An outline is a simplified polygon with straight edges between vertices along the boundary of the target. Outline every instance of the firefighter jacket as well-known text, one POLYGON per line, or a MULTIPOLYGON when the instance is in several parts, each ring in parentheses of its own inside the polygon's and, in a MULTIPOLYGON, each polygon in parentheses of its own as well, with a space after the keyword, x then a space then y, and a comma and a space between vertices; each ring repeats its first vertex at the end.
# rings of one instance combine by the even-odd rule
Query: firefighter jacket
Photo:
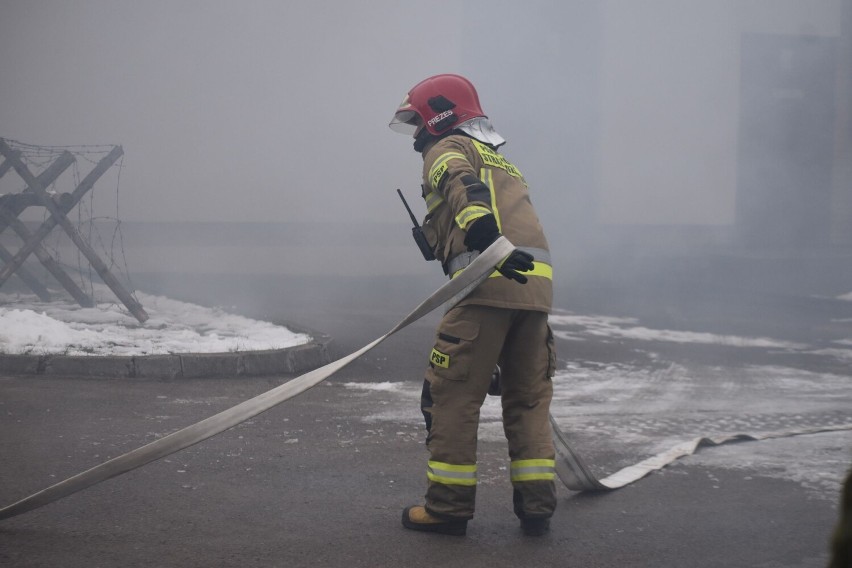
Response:
POLYGON ((548 245, 540 223, 530 200, 527 185, 520 171, 491 146, 462 134, 454 134, 439 140, 424 153, 423 196, 428 210, 423 226, 436 257, 451 278, 469 263, 473 256, 464 243, 467 228, 477 219, 488 214, 494 214, 499 231, 516 246, 531 253, 535 258, 533 270, 525 273, 529 282, 522 284, 504 277, 496 271, 458 305, 475 304, 504 308, 550 312, 552 302, 552 270, 548 245))

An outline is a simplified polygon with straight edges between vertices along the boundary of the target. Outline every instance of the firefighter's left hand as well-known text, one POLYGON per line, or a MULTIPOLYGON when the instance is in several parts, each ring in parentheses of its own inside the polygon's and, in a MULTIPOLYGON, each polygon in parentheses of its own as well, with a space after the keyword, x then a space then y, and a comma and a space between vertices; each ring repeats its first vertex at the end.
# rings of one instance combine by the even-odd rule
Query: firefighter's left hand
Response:
POLYGON ((501 263, 497 265, 497 270, 505 277, 516 281, 522 284, 527 283, 528 279, 520 272, 526 272, 532 270, 534 266, 533 263, 534 257, 529 253, 519 250, 515 250, 504 259, 501 263))

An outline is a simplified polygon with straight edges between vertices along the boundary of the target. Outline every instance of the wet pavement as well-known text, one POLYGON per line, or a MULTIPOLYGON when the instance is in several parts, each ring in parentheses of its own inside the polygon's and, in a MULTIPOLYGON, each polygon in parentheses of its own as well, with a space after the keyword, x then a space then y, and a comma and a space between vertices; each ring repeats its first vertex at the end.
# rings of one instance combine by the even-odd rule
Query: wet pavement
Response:
MULTIPOLYGON (((522 536, 512 513, 507 458, 495 399, 487 400, 482 417, 477 514, 464 539, 407 532, 398 523, 402 506, 419 502, 425 489, 423 431, 418 401, 422 370, 439 314, 433 314, 396 335, 316 388, 206 442, 47 506, 0 523, 0 566, 388 566, 436 564, 451 566, 562 566, 821 567, 827 565, 828 539, 836 519, 839 483, 852 463, 852 431, 840 431, 706 448, 625 488, 605 494, 581 494, 559 488, 559 505, 550 534, 537 540, 522 536)), ((757 293, 736 296, 652 294, 624 301, 624 295, 573 290, 558 293, 553 322, 561 368, 555 380, 554 416, 573 445, 598 476, 611 473, 695 436, 830 427, 852 422, 852 303, 810 296, 757 293)), ((0 503, 6 504, 274 387, 290 376, 167 379, 4 376, 0 377, 0 503)), ((282 285, 265 277, 226 282, 204 292, 191 281, 145 290, 184 300, 229 305, 246 316, 287 319, 332 336, 332 355, 345 355, 387 331, 440 283, 440 279, 387 290, 381 283, 358 279, 343 290, 292 284, 302 294, 282 294, 282 285)))

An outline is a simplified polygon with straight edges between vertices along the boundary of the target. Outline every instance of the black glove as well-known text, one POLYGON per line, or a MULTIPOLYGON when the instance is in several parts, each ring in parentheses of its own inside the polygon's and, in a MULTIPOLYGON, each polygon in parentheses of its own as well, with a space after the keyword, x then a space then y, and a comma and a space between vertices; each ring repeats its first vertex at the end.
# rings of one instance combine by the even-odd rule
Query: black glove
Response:
MULTIPOLYGON (((470 250, 475 250, 482 252, 501 236, 493 213, 479 218, 472 222, 467 231, 464 243, 470 250)), ((497 266, 497 270, 505 277, 523 284, 527 283, 527 277, 519 273, 532 270, 534 257, 530 254, 516 249, 497 266)))
POLYGON ((505 277, 516 281, 522 284, 527 283, 528 278, 520 273, 532 270, 534 266, 533 264, 534 256, 528 253, 520 250, 515 250, 505 258, 501 263, 497 265, 497 270, 505 277))
POLYGON ((500 235, 495 218, 493 214, 487 214, 473 221, 466 232, 464 243, 468 248, 468 250, 475 250, 481 253, 491 245, 500 235))

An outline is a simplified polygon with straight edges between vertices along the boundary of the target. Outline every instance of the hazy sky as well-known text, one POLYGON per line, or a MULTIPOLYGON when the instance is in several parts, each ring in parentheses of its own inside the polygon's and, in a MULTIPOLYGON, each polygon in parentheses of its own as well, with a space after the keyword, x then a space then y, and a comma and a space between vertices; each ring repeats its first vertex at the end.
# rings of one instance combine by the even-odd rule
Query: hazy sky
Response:
MULTIPOLYGON (((533 198, 550 233, 593 219, 616 224, 685 224, 728 225, 735 222, 740 167, 741 38, 746 34, 836 37, 840 32, 841 0, 571 0, 431 2, 381 1, 128 1, 122 0, 0 1, 0 136, 40 145, 122 144, 126 153, 121 178, 121 218, 130 221, 169 220, 222 221, 406 221, 393 189, 401 186, 415 200, 419 189, 421 161, 409 139, 388 130, 387 124, 406 91, 424 77, 441 72, 462 72, 479 85, 483 106, 509 141, 505 150, 532 182, 533 198)), ((97 198, 102 214, 114 211, 111 180, 97 198)))
MULTIPOLYGON (((38 145, 122 144, 125 154, 121 182, 121 215, 124 220, 274 221, 344 219, 354 214, 368 221, 381 221, 401 212, 394 189, 401 186, 415 196, 419 187, 420 160, 408 139, 389 130, 386 125, 408 88, 427 75, 459 71, 458 29, 452 21, 429 27, 421 4, 390 1, 353 2, 211 1, 130 1, 100 0, 24 2, 1 0, 0 9, 0 136, 38 145)), ((430 13, 452 12, 453 2, 432 2, 430 13)), ((102 197, 108 212, 114 186, 102 197)))

